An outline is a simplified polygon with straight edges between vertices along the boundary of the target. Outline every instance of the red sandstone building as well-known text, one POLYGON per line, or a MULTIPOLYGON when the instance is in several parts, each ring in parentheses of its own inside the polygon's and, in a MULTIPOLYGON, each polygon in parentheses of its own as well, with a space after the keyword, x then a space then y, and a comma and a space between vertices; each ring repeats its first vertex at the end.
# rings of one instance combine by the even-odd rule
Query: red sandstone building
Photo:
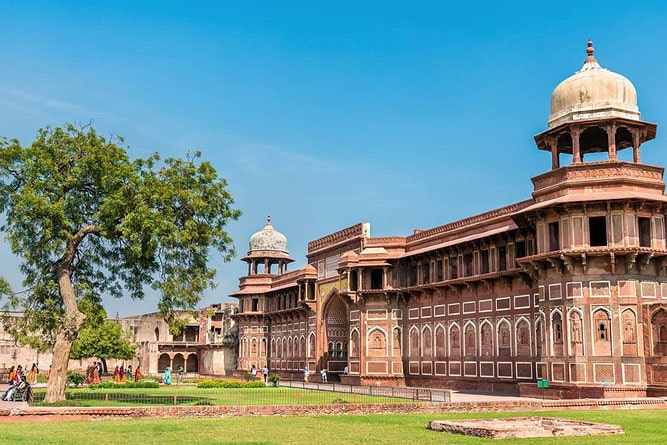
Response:
POLYGON ((663 168, 640 163, 640 145, 655 138, 657 125, 640 120, 635 88, 629 80, 598 65, 590 42, 582 69, 558 85, 552 95, 548 129, 534 137, 538 148, 551 153, 551 170, 532 179, 534 188, 531 199, 408 236, 372 238, 368 223, 359 224, 308 243, 307 266, 290 273, 286 238, 268 225, 251 237, 247 276, 240 278, 239 301, 239 371, 265 366, 284 376, 301 378, 305 366, 318 379, 320 369, 328 369, 330 379, 355 384, 430 386, 516 392, 526 395, 537 394, 536 380, 549 380, 548 394, 553 397, 623 397, 665 394, 667 386, 667 252, 665 242, 665 217, 667 198, 664 193, 663 168), (632 150, 632 161, 618 160, 617 151, 632 150))

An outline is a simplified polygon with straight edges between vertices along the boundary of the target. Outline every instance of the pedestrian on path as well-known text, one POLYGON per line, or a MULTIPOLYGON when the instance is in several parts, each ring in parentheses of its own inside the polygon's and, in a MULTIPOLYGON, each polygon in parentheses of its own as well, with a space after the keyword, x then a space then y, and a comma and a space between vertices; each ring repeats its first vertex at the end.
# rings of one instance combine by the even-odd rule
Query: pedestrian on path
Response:
POLYGON ((308 383, 309 371, 308 367, 305 367, 304 370, 304 382, 307 383, 308 383))
POLYGON ((326 369, 322 369, 320 373, 321 375, 321 379, 322 383, 327 383, 327 371, 326 369))

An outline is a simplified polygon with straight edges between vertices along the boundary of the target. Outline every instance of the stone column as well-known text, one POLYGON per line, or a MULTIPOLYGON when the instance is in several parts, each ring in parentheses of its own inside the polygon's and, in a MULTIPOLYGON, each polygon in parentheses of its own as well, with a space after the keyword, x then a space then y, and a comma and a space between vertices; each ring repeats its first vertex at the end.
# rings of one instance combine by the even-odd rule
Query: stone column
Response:
POLYGON ((559 162, 559 155, 558 151, 557 142, 555 139, 549 138, 546 142, 550 149, 552 158, 552 170, 558 169, 560 167, 559 162))
POLYGON ((580 145, 580 139, 581 130, 577 127, 573 127, 570 129, 570 133, 572 140, 573 164, 579 164, 583 161, 581 160, 580 145))
POLYGON ((617 161, 616 147, 615 140, 616 126, 614 123, 610 123, 605 129, 607 133, 608 139, 608 149, 609 161, 617 161))
POLYGON ((640 129, 632 129, 631 132, 633 140, 633 161, 636 163, 641 163, 640 158, 640 154, 639 150, 640 144, 640 129))

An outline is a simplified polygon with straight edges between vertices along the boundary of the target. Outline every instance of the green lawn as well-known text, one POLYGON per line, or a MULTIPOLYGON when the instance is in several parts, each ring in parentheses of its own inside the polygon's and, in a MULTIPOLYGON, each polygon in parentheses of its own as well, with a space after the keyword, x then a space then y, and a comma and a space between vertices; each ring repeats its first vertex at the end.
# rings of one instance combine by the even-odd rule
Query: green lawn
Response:
MULTIPOLYGON (((83 406, 127 406, 150 405, 247 405, 288 404, 331 404, 334 400, 352 403, 410 403, 412 400, 406 399, 360 395, 348 393, 310 390, 296 388, 278 387, 235 389, 202 389, 191 386, 172 386, 153 389, 99 389, 93 390, 86 388, 67 390, 67 399, 79 401, 83 406)), ((35 391, 36 401, 43 400, 44 391, 35 391)))
POLYGON ((74 444, 139 444, 143 445, 176 443, 183 444, 301 444, 313 445, 362 444, 516 444, 559 444, 563 445, 580 444, 667 444, 667 410, 614 410, 610 411, 585 411, 534 413, 435 414, 399 415, 288 417, 250 417, 246 418, 113 420, 80 422, 76 421, 41 423, 0 423, 0 442, 5 443, 74 444), (508 417, 532 414, 610 423, 624 426, 627 434, 610 436, 572 437, 540 439, 502 440, 481 439, 434 432, 424 429, 429 420, 492 417, 508 417))

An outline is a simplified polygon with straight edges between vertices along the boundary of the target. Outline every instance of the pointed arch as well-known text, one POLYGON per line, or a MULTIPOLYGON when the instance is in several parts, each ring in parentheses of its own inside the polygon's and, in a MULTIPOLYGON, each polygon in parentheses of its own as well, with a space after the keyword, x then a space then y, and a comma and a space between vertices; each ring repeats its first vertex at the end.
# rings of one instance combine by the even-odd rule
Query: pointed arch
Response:
POLYGON ((509 320, 505 318, 501 318, 497 323, 497 356, 508 357, 512 355, 512 331, 511 326, 509 320))
POLYGON ((583 341, 585 329, 584 316, 583 311, 577 307, 572 307, 567 311, 568 325, 567 333, 568 349, 570 355, 585 355, 585 345, 583 341))
POLYGON ((392 355, 395 357, 402 357, 402 329, 396 325, 392 330, 392 355))
POLYGON ((612 356, 612 322, 611 311, 604 307, 598 307, 593 310, 591 314, 591 333, 593 337, 593 354, 597 356, 612 356))
POLYGON ((267 339, 266 337, 262 337, 260 343, 260 357, 266 357, 267 353, 267 339))
POLYGON ((515 355, 520 356, 532 356, 532 338, 530 326, 530 323, 527 317, 521 316, 515 320, 514 339, 515 355))
MULTIPOLYGON (((495 355, 494 344, 494 331, 493 327, 491 323, 488 319, 485 319, 480 322, 479 327, 479 340, 478 338, 480 355, 487 357, 495 355)), ((468 350, 466 348, 466 354, 468 354, 468 350)))
POLYGON ((551 311, 550 319, 551 325, 551 346, 553 355, 562 356, 563 354, 563 318, 562 313, 560 309, 556 309, 551 311))
POLYGON ((457 322, 454 322, 449 325, 448 337, 449 339, 449 356, 457 356, 457 357, 462 355, 461 338, 461 328, 457 322))
POLYGON ((477 328, 474 322, 468 320, 464 325, 464 355, 469 356, 477 356, 477 328))
POLYGON ((358 357, 359 355, 359 338, 360 336, 358 328, 355 327, 350 330, 350 356, 353 357, 358 357))
POLYGON ((436 358, 443 358, 447 356, 446 339, 446 330, 442 323, 438 323, 435 328, 434 341, 434 354, 436 358))
POLYGON ((366 341, 367 355, 370 357, 385 357, 388 355, 387 344, 387 334, 386 330, 376 326, 369 330, 366 337, 366 341))
POLYGON ((299 340, 299 358, 304 360, 307 356, 307 346, 306 339, 305 335, 302 334, 299 340))
POLYGON ((423 357, 431 357, 433 354, 433 339, 431 327, 428 325, 423 325, 421 333, 421 342, 422 340, 421 348, 423 357))
POLYGON ((411 326, 409 333, 409 357, 421 357, 420 343, 420 334, 419 329, 415 326, 411 326))
POLYGON ((308 357, 310 358, 314 358, 316 354, 316 336, 314 332, 309 333, 308 350, 308 357))

